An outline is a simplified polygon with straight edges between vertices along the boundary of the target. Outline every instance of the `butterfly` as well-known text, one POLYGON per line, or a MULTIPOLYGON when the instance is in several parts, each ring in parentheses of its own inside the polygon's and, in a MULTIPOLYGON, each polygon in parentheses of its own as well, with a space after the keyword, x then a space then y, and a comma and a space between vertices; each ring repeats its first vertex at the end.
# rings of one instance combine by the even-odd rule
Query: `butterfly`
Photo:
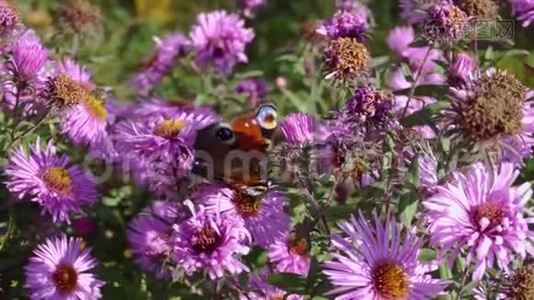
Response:
POLYGON ((272 104, 263 104, 252 113, 238 116, 229 123, 221 122, 210 126, 198 132, 197 139, 195 145, 196 155, 193 173, 209 180, 221 181, 232 186, 237 186, 241 190, 245 190, 246 194, 254 195, 266 190, 267 184, 267 152, 272 146, 272 140, 278 125, 278 114, 276 106, 272 104))

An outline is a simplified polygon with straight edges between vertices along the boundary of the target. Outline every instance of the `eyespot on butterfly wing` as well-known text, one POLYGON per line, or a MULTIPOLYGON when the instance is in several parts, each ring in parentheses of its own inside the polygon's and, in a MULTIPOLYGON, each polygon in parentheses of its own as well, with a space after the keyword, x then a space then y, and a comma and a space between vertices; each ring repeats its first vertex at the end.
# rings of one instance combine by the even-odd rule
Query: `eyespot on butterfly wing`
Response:
POLYGON ((236 117, 230 124, 223 123, 215 124, 199 132, 195 146, 197 155, 193 172, 208 179, 215 178, 225 182, 243 185, 253 185, 260 184, 265 181, 267 152, 272 143, 270 139, 277 127, 277 111, 275 106, 271 104, 264 104, 258 108, 256 112, 236 117))

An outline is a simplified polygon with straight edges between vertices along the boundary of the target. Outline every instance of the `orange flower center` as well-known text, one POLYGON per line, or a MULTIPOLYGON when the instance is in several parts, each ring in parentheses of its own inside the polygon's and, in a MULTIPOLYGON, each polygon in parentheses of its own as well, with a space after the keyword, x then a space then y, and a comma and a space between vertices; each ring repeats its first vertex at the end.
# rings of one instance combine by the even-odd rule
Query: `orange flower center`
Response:
POLYGON ((66 169, 59 167, 50 167, 43 173, 42 178, 48 187, 54 191, 62 193, 67 193, 71 191, 72 187, 72 179, 69 173, 66 169))
POLYGON ((501 206, 498 202, 490 201, 480 205, 474 209, 473 214, 473 221, 478 225, 480 221, 485 217, 490 223, 489 227, 490 229, 500 224, 505 216, 501 206))
POLYGON ((389 261, 378 263, 372 271, 372 282, 375 289, 380 296, 386 299, 402 300, 407 299, 409 292, 409 286, 410 282, 406 273, 401 265, 397 263, 389 261))

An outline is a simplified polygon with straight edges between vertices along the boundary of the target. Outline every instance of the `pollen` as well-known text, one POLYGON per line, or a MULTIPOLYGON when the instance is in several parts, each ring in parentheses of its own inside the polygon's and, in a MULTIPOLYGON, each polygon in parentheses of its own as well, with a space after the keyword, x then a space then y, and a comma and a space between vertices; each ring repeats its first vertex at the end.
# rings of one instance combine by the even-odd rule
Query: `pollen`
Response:
POLYGON ((499 18, 499 7, 495 1, 491 0, 455 0, 454 2, 459 8, 465 12, 470 16, 474 17, 480 20, 495 20, 499 18))
POLYGON ((50 167, 44 172, 42 176, 42 180, 46 183, 47 187, 56 192, 63 193, 67 193, 71 191, 72 187, 72 179, 69 173, 66 169, 59 167, 50 167))
POLYGON ((99 120, 100 121, 105 121, 107 117, 108 113, 104 105, 104 104, 103 100, 96 96, 92 95, 90 95, 84 102, 84 104, 86 108, 91 115, 93 117, 99 120))
POLYGON ((407 275, 403 267, 399 263, 388 261, 377 263, 372 272, 372 282, 375 290, 383 299, 407 299, 409 292, 409 285, 410 283, 407 275))
POLYGON ((245 192, 240 191, 236 191, 232 200, 234 204, 235 208, 240 215, 245 218, 252 217, 258 214, 262 206, 261 197, 254 195, 250 195, 245 192))
POLYGON ((192 247, 196 252, 201 253, 212 253, 218 246, 220 242, 220 237, 218 233, 209 225, 205 225, 193 235, 192 247))
POLYGON ((473 222, 478 225, 481 220, 485 218, 490 222, 489 229, 491 229, 499 225, 504 220, 505 214, 502 209, 501 205, 498 203, 493 201, 489 201, 480 205, 474 209, 472 214, 473 222))
POLYGON ((330 72, 334 74, 339 79, 344 79, 357 77, 365 73, 369 58, 369 52, 365 45, 359 42, 354 38, 338 38, 330 42, 326 50, 326 55, 327 63, 330 72))
POLYGON ((61 293, 65 294, 69 294, 73 292, 76 288, 78 283, 78 274, 74 268, 70 265, 64 264, 60 264, 53 273, 52 276, 53 281, 56 287, 61 293))
POLYGON ((530 299, 534 299, 534 266, 528 265, 522 267, 518 270, 510 277, 506 279, 503 284, 503 293, 506 297, 506 299, 517 300, 530 299))
POLYGON ((172 119, 170 120, 166 120, 159 124, 158 124, 154 130, 154 134, 161 137, 169 139, 176 137, 180 132, 184 127, 185 129, 186 124, 184 121, 176 119, 172 119))
POLYGON ((499 73, 484 77, 479 81, 475 97, 466 101, 459 106, 459 113, 457 122, 466 135, 478 141, 484 141, 489 140, 507 135, 514 135, 519 134, 522 130, 523 108, 523 103, 526 96, 526 89, 517 79, 505 72, 497 72, 499 73))
POLYGON ((81 102, 86 100, 90 95, 88 90, 82 85, 69 77, 65 75, 61 74, 53 78, 49 83, 49 91, 50 101, 54 104, 60 106, 70 106, 75 105, 81 102))

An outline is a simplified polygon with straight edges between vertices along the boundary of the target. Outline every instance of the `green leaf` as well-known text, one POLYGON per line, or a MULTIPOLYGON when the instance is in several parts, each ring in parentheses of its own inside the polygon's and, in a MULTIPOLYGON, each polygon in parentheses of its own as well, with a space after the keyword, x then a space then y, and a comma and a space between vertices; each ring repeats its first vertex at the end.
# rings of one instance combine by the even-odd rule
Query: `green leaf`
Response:
POLYGON ((409 192, 404 194, 400 198, 399 205, 400 219, 402 224, 408 227, 410 226, 413 219, 417 211, 419 196, 414 192, 409 192))
POLYGON ((328 220, 330 220, 334 221, 347 219, 350 215, 354 213, 353 208, 353 207, 346 205, 335 205, 337 206, 332 206, 327 208, 326 213, 327 218, 328 216, 328 220))
POLYGON ((304 294, 306 293, 306 287, 307 279, 292 273, 277 273, 279 274, 274 274, 269 277, 269 283, 283 290, 291 293, 304 294))
POLYGON ((425 248, 424 248, 420 250, 418 260, 424 262, 428 262, 434 260, 436 257, 436 251, 431 249, 425 248))
POLYGON ((116 206, 120 203, 122 199, 120 197, 114 196, 110 196, 106 197, 103 197, 102 201, 104 205, 112 207, 116 206))
POLYGON ((402 122, 404 126, 410 127, 422 125, 428 125, 433 123, 433 118, 439 114, 443 110, 450 107, 450 103, 447 101, 439 101, 426 106, 422 109, 412 114, 405 118, 402 122))
POLYGON ((411 184, 416 187, 419 187, 420 182, 419 165, 419 155, 415 155, 412 160, 412 162, 408 170, 406 177, 407 181, 411 184))
POLYGON ((530 55, 530 52, 528 50, 520 49, 513 49, 506 51, 501 58, 501 60, 505 59, 512 58, 519 56, 526 56, 530 55))
POLYGON ((292 103, 294 107, 300 110, 300 111, 309 113, 310 112, 309 107, 305 101, 300 97, 298 95, 287 89, 281 89, 282 92, 285 97, 292 103))

